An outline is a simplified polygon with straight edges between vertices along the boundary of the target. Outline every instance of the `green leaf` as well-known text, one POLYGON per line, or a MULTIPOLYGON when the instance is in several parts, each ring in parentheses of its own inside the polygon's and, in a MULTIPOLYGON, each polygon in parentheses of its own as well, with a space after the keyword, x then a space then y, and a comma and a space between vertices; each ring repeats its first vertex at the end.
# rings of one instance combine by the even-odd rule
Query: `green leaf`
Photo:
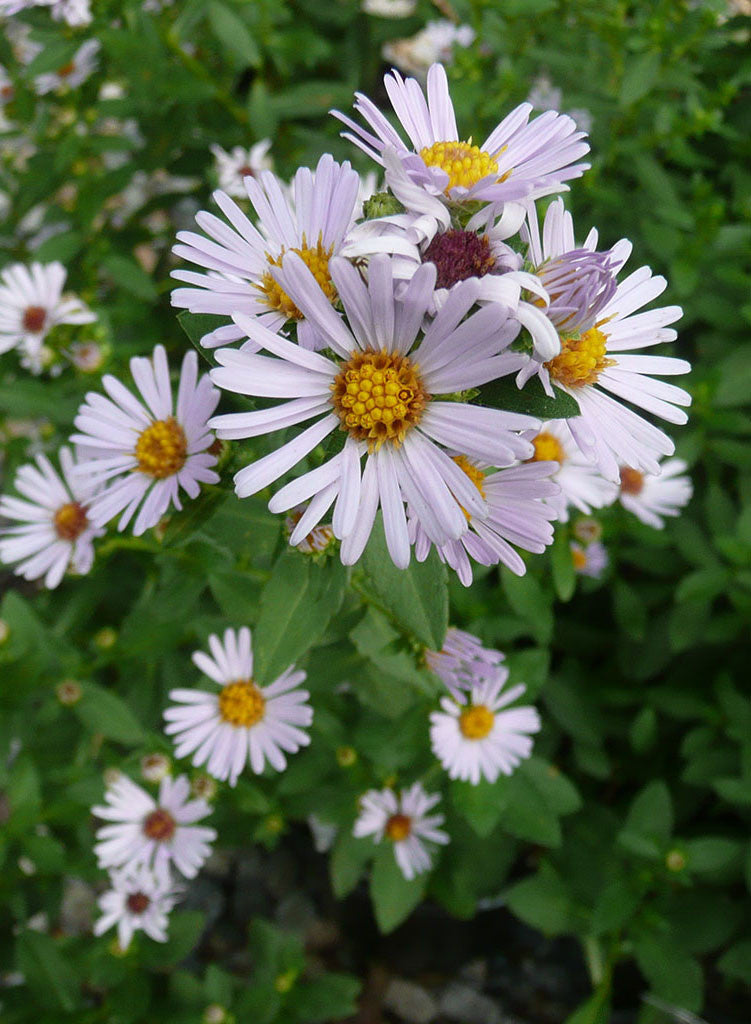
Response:
POLYGON ((751 938, 736 943, 726 951, 719 961, 719 967, 722 972, 730 977, 738 979, 751 986, 751 938))
POLYGON ((528 572, 522 577, 517 576, 504 566, 501 571, 501 575, 504 591, 514 612, 524 619, 528 632, 542 644, 547 644, 551 640, 554 624, 552 594, 545 590, 537 578, 528 572))
POLYGON ((662 780, 655 780, 647 785, 635 798, 628 813, 624 828, 619 834, 618 839, 620 844, 638 855, 652 858, 659 857, 670 838, 673 826, 672 800, 667 786, 662 780))
POLYGON ((609 985, 603 987, 602 991, 598 990, 565 1020, 564 1024, 608 1024, 610 1018, 609 985))
POLYGON ((395 860, 393 845, 390 840, 385 840, 377 850, 370 882, 370 893, 378 926, 382 933, 387 933, 393 930, 409 916, 422 899, 427 879, 426 874, 419 875, 410 881, 405 878, 395 860))
POLYGON ((311 1024, 343 1019, 357 1013, 357 998, 362 984, 357 978, 341 973, 327 973, 295 987, 290 999, 290 1005, 301 1021, 311 1024))
POLYGON ((158 295, 157 290, 152 279, 134 259, 114 253, 110 253, 102 260, 102 265, 112 278, 117 286, 137 297, 148 302, 154 302, 158 295))
POLYGON ((572 918, 572 908, 566 884, 549 864, 543 860, 537 874, 514 885, 507 895, 507 904, 513 912, 524 921, 549 936, 560 934, 570 929, 572 918))
POLYGON ((0 384, 0 413, 3 417, 16 418, 37 417, 41 415, 69 431, 81 399, 64 394, 58 389, 55 393, 55 400, 51 403, 48 383, 36 380, 17 380, 10 383, 0 384))
POLYGON ((217 0, 211 0, 208 7, 208 16, 211 27, 216 37, 229 52, 235 55, 242 66, 257 68, 261 65, 262 60, 260 51, 247 25, 228 5, 217 0))
POLYGON ((683 847, 687 855, 687 867, 690 871, 700 873, 708 873, 721 872, 740 867, 742 858, 743 846, 741 842, 721 837, 702 837, 685 841, 683 847))
POLYGON ((184 959, 197 945, 204 928, 205 916, 201 911, 193 910, 173 911, 169 918, 168 943, 159 943, 146 939, 140 954, 140 959, 144 966, 157 969, 171 967, 184 959))
POLYGON ((255 633, 255 674, 260 682, 270 682, 293 663, 320 639, 328 623, 338 610, 344 595, 347 572, 338 559, 329 559, 320 564, 295 551, 285 551, 275 565, 271 579, 262 592, 259 617, 255 633))
POLYGON ((496 380, 481 387, 475 403, 487 407, 533 416, 544 420, 553 419, 565 419, 580 415, 578 402, 566 392, 559 388, 555 388, 555 397, 551 398, 546 395, 540 383, 532 379, 520 390, 510 375, 496 380))
POLYGON ((619 97, 619 102, 622 107, 626 107, 636 102, 650 92, 658 79, 661 58, 659 53, 653 52, 645 52, 627 63, 625 73, 621 82, 619 97))
POLYGON ((564 602, 568 602, 573 595, 576 585, 576 574, 570 544, 568 529, 560 525, 555 532, 553 544, 550 549, 552 577, 555 590, 559 599, 564 602))
POLYGON ((72 967, 70 959, 62 956, 57 943, 47 934, 34 931, 24 931, 17 940, 17 955, 18 967, 25 977, 27 988, 35 1001, 48 1008, 68 1012, 74 1011, 79 1001, 79 985, 72 967))
POLYGON ((647 979, 656 995, 688 1011, 699 1012, 702 1008, 703 974, 701 967, 697 960, 679 947, 670 933, 664 934, 654 931, 634 938, 634 952, 639 968, 647 979))
POLYGON ((208 314, 195 314, 185 310, 176 315, 178 322, 189 339, 201 357, 211 365, 216 365, 211 353, 212 350, 204 348, 201 344, 201 338, 227 323, 227 318, 208 314))
POLYGON ((387 549, 382 524, 379 516, 361 562, 365 575, 365 588, 383 609, 390 613, 399 627, 408 631, 418 640, 432 650, 440 651, 448 624, 448 600, 447 571, 434 549, 423 564, 412 561, 407 570, 400 570, 393 563, 387 549))
POLYGON ((126 703, 114 693, 90 681, 85 681, 81 683, 83 694, 81 698, 74 706, 74 710, 80 719, 90 730, 102 734, 108 738, 127 745, 137 745, 145 740, 145 733, 143 727, 126 703))
POLYGON ((451 800, 459 813, 466 819, 478 836, 483 837, 489 836, 503 818, 509 804, 508 779, 502 775, 494 784, 483 779, 476 785, 462 781, 454 781, 450 783, 451 800))
POLYGON ((349 829, 342 829, 337 837, 329 861, 329 869, 333 892, 337 899, 342 899, 354 889, 363 873, 366 863, 373 855, 376 848, 371 838, 355 838, 349 829))

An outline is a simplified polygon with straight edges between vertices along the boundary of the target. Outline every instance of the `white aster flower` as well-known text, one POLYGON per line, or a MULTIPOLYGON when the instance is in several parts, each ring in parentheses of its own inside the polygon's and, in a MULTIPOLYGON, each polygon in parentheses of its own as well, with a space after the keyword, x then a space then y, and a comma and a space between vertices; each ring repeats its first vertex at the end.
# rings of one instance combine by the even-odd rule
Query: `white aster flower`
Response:
POLYGON ((198 379, 197 353, 188 351, 183 360, 176 403, 173 399, 166 354, 162 345, 154 348, 153 359, 135 357, 130 360, 131 373, 141 395, 141 402, 116 378, 106 374, 101 380, 109 398, 89 392, 74 421, 79 432, 70 439, 86 449, 77 471, 109 484, 91 504, 91 519, 97 525, 105 525, 113 516, 122 513, 117 529, 122 531, 140 507, 133 529, 136 536, 155 525, 170 506, 181 509, 180 487, 192 498, 198 497, 201 483, 217 483, 220 477, 210 468, 218 461, 208 450, 215 440, 206 423, 219 401, 219 393, 212 387, 207 374, 198 379))
POLYGON ((167 942, 168 916, 182 892, 166 870, 156 871, 144 866, 134 869, 128 868, 110 871, 111 888, 99 897, 98 905, 102 915, 94 925, 94 934, 100 936, 116 924, 119 944, 123 952, 128 948, 135 932, 141 930, 154 941, 167 942))
POLYGON ((105 532, 91 524, 90 507, 97 486, 90 480, 79 478, 74 471, 75 463, 71 450, 64 446, 59 453, 62 478, 55 470, 45 455, 36 456, 36 465, 28 464, 18 468, 14 486, 24 499, 4 494, 0 500, 0 517, 20 524, 0 530, 0 562, 14 565, 15 573, 28 580, 43 579, 49 589, 56 588, 69 568, 80 575, 88 573, 94 560, 94 540, 105 532))
POLYGON ((442 681, 453 695, 459 697, 463 691, 470 690, 484 681, 497 675, 499 665, 506 656, 499 651, 484 647, 478 637, 456 627, 448 627, 441 652, 426 650, 425 655, 426 664, 442 681))
MULTIPOLYGON (((257 179, 246 177, 243 184, 258 218, 258 228, 223 191, 216 191, 213 197, 230 224, 203 210, 196 217, 197 224, 206 233, 178 232, 174 255, 207 269, 207 275, 178 269, 172 275, 192 287, 174 289, 171 304, 197 313, 216 314, 230 318, 237 312, 254 318, 274 332, 290 321, 297 324, 297 340, 306 348, 319 347, 304 314, 278 285, 275 274, 286 252, 296 252, 310 270, 330 303, 336 302, 338 296, 329 271, 330 260, 337 255, 353 257, 369 253, 351 237, 359 191, 359 177, 348 162, 337 164, 329 154, 323 155, 314 171, 300 167, 288 189, 269 171, 261 171, 257 179)), ((203 337, 202 344, 210 348, 236 341, 244 336, 242 329, 230 322, 203 337)))
POLYGON ((570 545, 574 567, 577 573, 599 580, 609 565, 609 558, 606 547, 599 541, 593 541, 583 546, 573 541, 570 545))
POLYGON ((168 776, 161 781, 157 800, 121 772, 105 791, 105 804, 92 807, 93 814, 112 823, 100 827, 96 834, 97 842, 94 848, 100 867, 136 869, 144 865, 156 871, 166 871, 171 863, 186 878, 194 877, 210 853, 210 845, 216 838, 215 829, 194 824, 211 813, 210 805, 201 799, 189 800, 190 784, 185 774, 175 778, 168 776))
POLYGON ((62 292, 67 272, 60 262, 45 264, 35 262, 27 266, 19 262, 3 269, 0 278, 0 354, 17 346, 33 368, 39 366, 44 339, 52 328, 61 324, 79 325, 94 322, 97 318, 79 298, 62 292))
POLYGON ((90 8, 90 0, 53 0, 52 7, 52 16, 54 20, 65 21, 70 27, 81 27, 90 24, 92 20, 92 16, 90 8))
POLYGON ((42 73, 36 76, 34 83, 37 94, 44 95, 50 92, 76 88, 89 78, 97 68, 99 63, 98 55, 101 43, 95 39, 89 39, 82 44, 69 61, 54 71, 42 73))
POLYGON ((271 139, 265 138, 248 149, 238 145, 228 152, 218 145, 212 145, 210 149, 215 158, 217 174, 220 188, 228 195, 237 198, 248 198, 244 183, 246 177, 258 177, 261 171, 273 170, 273 160, 268 154, 272 144, 271 139))
POLYGON ((404 78, 395 71, 385 76, 384 83, 395 111, 412 144, 411 150, 374 104, 362 94, 356 93, 355 109, 368 123, 369 131, 336 110, 331 112, 349 129, 342 134, 378 162, 383 164, 383 151, 388 145, 396 151, 414 183, 432 194, 453 202, 476 200, 503 202, 534 198, 560 191, 566 180, 581 176, 588 164, 575 163, 589 148, 571 118, 549 111, 529 123, 531 104, 522 104, 497 125, 480 147, 469 141, 460 141, 444 68, 434 63, 427 75, 427 102, 418 81, 404 78))
POLYGON ((253 663, 250 629, 244 627, 237 631, 226 629, 222 643, 218 636, 211 635, 208 641, 213 658, 201 650, 192 654, 195 665, 221 688, 218 693, 189 689, 174 689, 169 696, 177 704, 166 709, 164 716, 167 722, 165 732, 173 737, 176 756, 180 758, 191 755, 194 766, 205 764, 209 774, 234 786, 247 761, 256 774, 263 772, 266 761, 277 771, 283 771, 287 763, 285 753, 294 753, 310 743, 310 737, 302 729, 311 725, 313 712, 308 703, 309 692, 298 687, 305 680, 305 672, 290 667, 269 686, 260 686, 252 679, 253 663))
POLYGON ((427 794, 420 783, 416 782, 398 796, 390 789, 368 791, 360 798, 360 813, 354 824, 353 833, 355 837, 374 836, 374 842, 381 843, 385 838, 392 842, 396 861, 405 878, 409 880, 431 868, 432 858, 426 843, 443 844, 449 843, 449 837, 440 827, 444 821, 443 814, 427 814, 440 800, 440 794, 427 794))
POLYGON ((559 494, 545 499, 555 511, 558 521, 566 523, 569 518, 568 508, 573 507, 586 514, 593 510, 611 505, 618 497, 618 488, 616 484, 602 476, 597 467, 581 452, 572 435, 565 420, 552 420, 543 423, 539 432, 525 435, 535 447, 534 461, 551 461, 558 464, 558 468, 552 473, 551 478, 560 488, 559 494))
POLYGON ((630 467, 621 466, 619 500, 624 507, 635 515, 646 525, 659 529, 664 527, 664 517, 674 517, 680 515, 681 509, 692 499, 693 487, 690 477, 684 474, 688 465, 680 458, 671 458, 662 463, 659 475, 646 474, 630 467))
POLYGON ((466 48, 471 45, 475 38, 474 30, 468 25, 456 25, 448 19, 438 19, 429 22, 412 37, 387 41, 381 49, 385 61, 407 73, 415 75, 420 81, 424 81, 432 65, 437 62, 447 66, 453 63, 455 46, 466 48))
POLYGON ((520 440, 515 431, 539 423, 527 416, 433 398, 479 385, 507 372, 504 331, 496 310, 485 307, 465 318, 477 299, 475 282, 459 284, 422 336, 421 328, 434 291, 435 268, 428 264, 418 270, 399 299, 395 298, 391 261, 381 254, 371 258, 367 286, 352 263, 335 257, 330 264, 331 275, 351 328, 334 310, 301 257, 290 252, 274 278, 311 323, 334 358, 308 351, 277 335, 249 317, 238 315, 235 320, 253 342, 278 358, 225 348, 216 353, 221 366, 210 373, 217 386, 237 393, 289 400, 258 411, 220 416, 211 421, 219 437, 231 439, 262 435, 315 418, 315 422, 275 451, 242 469, 234 478, 238 497, 250 496, 280 478, 337 429, 347 434, 342 451, 281 489, 269 502, 271 512, 284 512, 308 499, 313 499, 289 540, 294 545, 307 535, 334 503, 332 526, 345 564, 357 562, 368 540, 379 505, 382 509, 387 544, 394 563, 403 568, 409 564, 410 542, 404 503, 406 499, 431 540, 439 545, 458 538, 467 528, 466 513, 487 516, 489 508, 476 485, 444 449, 465 451, 469 457, 502 467, 534 453, 531 443, 520 440), (367 457, 362 476, 359 463, 367 457))
POLYGON ((688 406, 692 400, 686 391, 654 378, 687 373, 691 367, 685 360, 669 357, 631 354, 637 350, 675 339, 676 331, 665 327, 682 316, 681 307, 673 306, 635 313, 663 292, 667 283, 644 266, 617 284, 616 275, 628 258, 632 245, 624 238, 607 253, 596 253, 597 233, 593 230, 579 249, 575 245, 572 219, 559 199, 548 208, 541 239, 535 212, 531 208, 528 224, 529 260, 553 300, 545 311, 561 335, 561 353, 543 365, 531 359, 519 377, 520 384, 537 372, 548 394, 554 395, 553 385, 569 393, 578 403, 581 415, 566 420, 577 444, 609 480, 618 481, 620 465, 629 465, 643 472, 659 474, 659 457, 674 452, 673 440, 620 401, 624 400, 673 423, 685 423, 688 415, 679 406, 688 406))
POLYGON ((508 670, 500 665, 492 676, 474 685, 469 693, 454 699, 445 696, 441 700, 442 711, 432 711, 430 733, 432 750, 452 779, 460 779, 477 785, 482 777, 493 783, 501 772, 509 776, 522 760, 530 756, 533 744, 531 735, 539 731, 541 724, 536 708, 529 706, 507 708, 526 691, 524 685, 519 684, 503 692, 508 676, 508 670))
MULTIPOLYGON (((526 565, 512 544, 539 554, 553 541, 553 528, 550 521, 556 518, 556 511, 548 502, 556 500, 561 489, 550 478, 556 467, 551 463, 532 463, 504 469, 485 476, 486 463, 471 461, 464 456, 453 456, 454 460, 477 488, 487 506, 487 512, 480 514, 465 513, 469 528, 458 538, 436 546, 440 558, 453 569, 464 586, 472 584, 472 560, 486 566, 502 563, 517 575, 525 575, 526 565)), ((410 505, 410 537, 415 547, 417 561, 425 561, 433 543, 410 505)))

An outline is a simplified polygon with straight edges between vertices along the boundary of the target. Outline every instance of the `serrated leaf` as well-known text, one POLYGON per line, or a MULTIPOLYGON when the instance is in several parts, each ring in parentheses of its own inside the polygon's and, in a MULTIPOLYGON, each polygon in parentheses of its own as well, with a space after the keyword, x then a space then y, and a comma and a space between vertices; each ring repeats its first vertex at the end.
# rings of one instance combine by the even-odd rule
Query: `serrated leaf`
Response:
POLYGON ((370 881, 370 893, 379 930, 383 933, 391 932, 406 919, 420 902, 423 896, 427 879, 426 873, 408 881, 403 875, 395 860, 393 846, 390 841, 384 841, 377 850, 370 881))
POLYGON ((539 381, 532 379, 520 390, 511 376, 496 379, 480 388, 479 395, 474 403, 487 407, 532 416, 542 420, 571 418, 580 415, 579 405, 573 397, 559 388, 555 388, 555 397, 551 398, 546 395, 539 381))

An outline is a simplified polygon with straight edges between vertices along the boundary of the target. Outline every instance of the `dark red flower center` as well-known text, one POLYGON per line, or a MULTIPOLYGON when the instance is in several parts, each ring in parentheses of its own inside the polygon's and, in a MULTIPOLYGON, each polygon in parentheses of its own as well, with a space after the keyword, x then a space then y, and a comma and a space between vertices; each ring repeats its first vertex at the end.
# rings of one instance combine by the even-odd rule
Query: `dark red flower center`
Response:
POLYGON ((437 288, 449 288, 454 284, 472 277, 481 277, 491 271, 496 262, 491 250, 488 238, 473 231, 463 230, 450 230, 435 236, 425 251, 422 258, 423 262, 432 262, 437 268, 437 288))
POLYGON ((149 838, 158 841, 167 841, 174 835, 176 828, 176 822, 172 815, 166 810, 162 808, 157 808, 145 818, 143 824, 143 833, 149 838))
POLYGON ((128 910, 134 914, 141 914, 146 911, 151 901, 147 895, 140 891, 130 894, 127 898, 126 902, 128 910))
POLYGON ((38 306, 30 306, 24 311, 23 322, 24 329, 33 333, 37 333, 43 329, 47 314, 45 308, 38 306))

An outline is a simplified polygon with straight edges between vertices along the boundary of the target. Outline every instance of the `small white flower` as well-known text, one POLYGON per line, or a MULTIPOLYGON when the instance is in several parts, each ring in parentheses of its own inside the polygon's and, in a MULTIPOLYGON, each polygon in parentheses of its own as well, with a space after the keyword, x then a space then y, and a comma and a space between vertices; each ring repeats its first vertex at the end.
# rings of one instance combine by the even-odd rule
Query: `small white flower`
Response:
POLYGON ((681 510, 691 499, 693 492, 693 487, 690 477, 684 474, 688 466, 682 459, 674 458, 662 462, 660 475, 646 474, 626 466, 620 468, 620 488, 619 499, 622 505, 647 525, 659 529, 664 528, 664 516, 674 517, 679 515, 681 510))
POLYGON ((496 675, 500 664, 506 656, 499 651, 484 647, 478 637, 455 627, 448 627, 441 652, 426 650, 425 655, 426 664, 442 681, 453 695, 460 700, 463 691, 471 690, 475 686, 496 675))
POLYGON ((496 670, 495 676, 475 685, 469 695, 461 696, 461 702, 444 696, 441 701, 442 711, 432 712, 430 733, 432 750, 452 779, 461 779, 477 785, 482 777, 494 783, 500 773, 510 775, 522 760, 530 756, 533 743, 530 735, 540 730, 540 720, 536 709, 530 706, 506 708, 526 690, 521 683, 502 693, 508 677, 508 670, 502 666, 496 670))
POLYGON ((0 516, 20 524, 0 530, 0 562, 15 565, 14 572, 28 580, 44 578, 46 587, 55 589, 69 568, 81 575, 88 573, 93 563, 94 555, 93 541, 105 532, 93 525, 91 519, 91 503, 95 496, 97 486, 90 480, 79 478, 75 471, 75 463, 71 450, 64 446, 59 453, 62 478, 55 470, 45 455, 37 455, 35 464, 26 464, 19 469, 15 479, 15 488, 24 498, 5 495, 0 498, 0 516))
POLYGON ((142 866, 134 869, 113 870, 110 874, 111 888, 98 898, 98 905, 102 915, 93 927, 94 934, 99 936, 117 924, 118 942, 123 951, 128 948, 135 932, 141 930, 152 939, 158 942, 167 942, 168 916, 181 892, 166 870, 158 871, 142 866))
POLYGON ((77 472, 109 484, 91 504, 91 519, 97 525, 104 525, 114 516, 122 513, 117 529, 123 530, 140 507, 133 529, 135 536, 156 524, 169 507, 183 508, 178 494, 181 487, 191 499, 198 497, 201 483, 217 483, 219 478, 212 468, 218 460, 208 451, 215 438, 206 424, 218 404, 219 395, 205 374, 199 379, 196 352, 187 352, 183 360, 176 403, 173 397, 166 354, 162 345, 156 345, 152 359, 136 356, 130 360, 131 373, 140 393, 143 403, 115 377, 106 374, 101 380, 109 399, 90 391, 74 422, 80 432, 70 439, 85 448, 85 458, 81 458, 77 472))
POLYGON ((364 13, 374 16, 389 18, 403 18, 411 16, 414 12, 416 7, 416 0, 362 0, 361 4, 361 8, 364 13))
POLYGON ((243 146, 236 146, 228 152, 218 145, 212 145, 210 149, 215 158, 217 174, 220 188, 230 196, 237 198, 248 198, 244 183, 246 177, 258 177, 261 171, 273 169, 273 159, 267 155, 272 143, 267 137, 246 150, 243 146))
POLYGON ((416 782, 397 797, 392 789, 366 791, 360 801, 360 813, 354 824, 353 833, 355 837, 374 836, 374 842, 379 843, 385 838, 393 843, 395 859, 405 878, 409 880, 431 868, 432 857, 425 842, 444 845, 449 842, 449 836, 439 828, 444 822, 443 814, 427 814, 440 800, 440 794, 427 794, 420 783, 416 782))
POLYGON ((97 39, 89 39, 83 43, 69 61, 54 71, 43 73, 35 77, 35 90, 40 95, 44 95, 50 92, 76 88, 89 78, 99 65, 98 54, 101 45, 97 39))
POLYGON ((584 546, 572 541, 570 545, 575 572, 591 578, 598 579, 602 576, 609 564, 609 557, 605 547, 600 541, 594 541, 584 546))
POLYGON ((165 777, 161 782, 157 800, 121 772, 105 791, 105 804, 93 807, 91 813, 112 823, 99 828, 96 834, 97 842, 94 848, 100 867, 137 869, 142 866, 152 867, 156 871, 165 871, 171 862, 186 879, 195 876, 211 851, 209 844, 216 839, 215 829, 194 824, 212 812, 210 806, 202 799, 189 800, 190 786, 187 776, 165 777))
POLYGON ((61 324, 79 325, 94 322, 97 317, 75 296, 62 294, 67 272, 59 261, 46 264, 35 262, 27 266, 20 263, 13 264, 2 271, 0 289, 0 354, 17 346, 33 366, 38 362, 44 339, 52 328, 61 324))
POLYGON ((568 508, 573 507, 584 513, 611 505, 617 499, 618 489, 616 484, 602 476, 597 467, 583 454, 574 440, 565 420, 552 420, 543 423, 538 433, 529 432, 524 435, 535 447, 534 461, 552 461, 558 463, 558 468, 550 477, 560 488, 560 494, 545 499, 556 512, 558 520, 565 523, 569 517, 568 508))
POLYGON ((222 688, 218 693, 189 689, 175 689, 170 692, 170 698, 177 703, 165 710, 166 733, 174 737, 176 757, 181 758, 193 753, 192 763, 196 766, 204 764, 209 774, 234 786, 247 761, 256 774, 263 772, 266 761, 278 772, 287 767, 285 753, 294 753, 310 743, 310 737, 301 730, 312 724, 313 712, 308 703, 309 692, 298 688, 306 673, 291 666, 269 686, 260 687, 252 679, 253 663, 250 629, 244 627, 237 631, 226 629, 222 643, 218 636, 211 635, 208 642, 213 658, 201 650, 193 653, 193 660, 197 667, 222 688))
POLYGON ((449 67, 453 62, 455 46, 466 48, 471 45, 475 37, 474 30, 468 25, 456 25, 447 18, 429 21, 426 26, 411 37, 388 41, 383 46, 382 51, 385 61, 409 74, 414 74, 418 80, 424 81, 431 66, 437 61, 449 67))

